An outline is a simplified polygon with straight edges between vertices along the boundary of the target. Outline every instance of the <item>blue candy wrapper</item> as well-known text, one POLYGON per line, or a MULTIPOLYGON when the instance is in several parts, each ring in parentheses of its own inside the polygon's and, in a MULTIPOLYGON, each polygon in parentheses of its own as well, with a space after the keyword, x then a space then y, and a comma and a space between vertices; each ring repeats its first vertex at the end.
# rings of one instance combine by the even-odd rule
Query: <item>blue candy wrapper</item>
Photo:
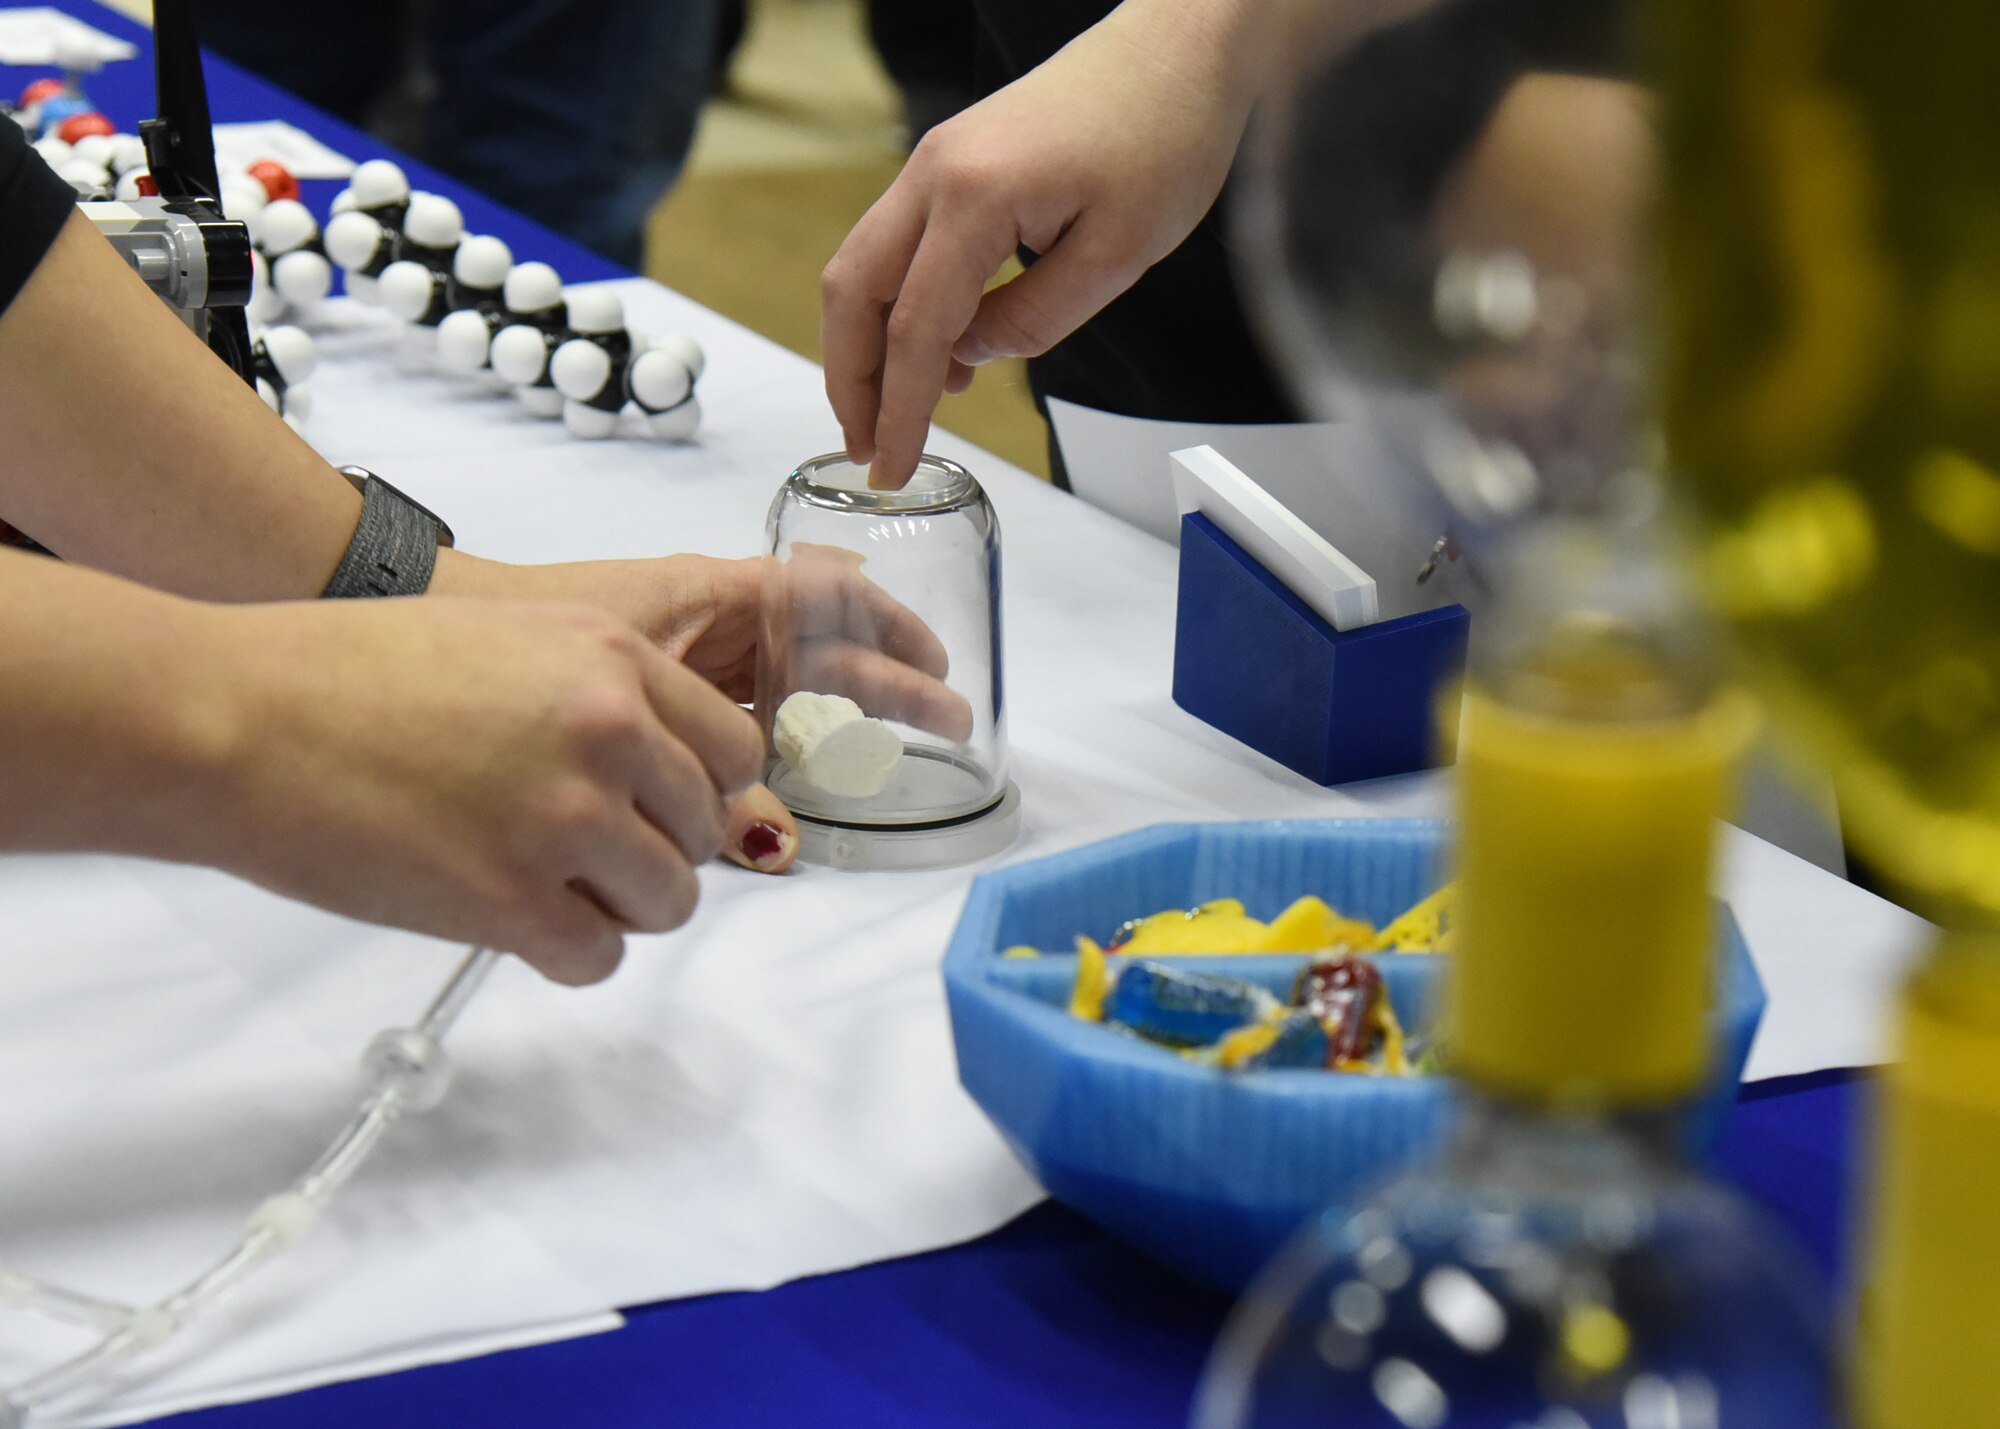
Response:
MULTIPOLYGON (((1166 1262, 1221 1288, 1238 1289, 1303 1221, 1330 1206, 1349 1204, 1382 1178, 1439 1149, 1455 1112, 1452 1083, 1441 1077, 1388 1078, 1279 1067, 1229 1072, 1066 1013, 1077 960, 1068 954, 1003 959, 1007 947, 1071 948, 1076 934, 1116 927, 1137 914, 1237 896, 1253 917, 1272 919, 1299 895, 1317 893, 1342 913, 1384 924, 1440 886, 1446 827, 1435 820, 1354 820, 1163 826, 984 875, 974 881, 943 967, 962 1082, 1050 1194, 1166 1262)), ((1718 904, 1718 975, 1712 1080, 1690 1124, 1697 1154, 1712 1148, 1726 1122, 1763 1006, 1763 991, 1732 917, 1718 904)), ((1427 1029, 1443 959, 1420 954, 1375 956, 1392 1007, 1405 1029, 1427 1029)), ((1274 955, 1174 958, 1174 969, 1248 979, 1283 1002, 1306 957, 1274 955)))
POLYGON ((1262 988, 1241 979, 1199 974, 1150 961, 1130 964, 1118 973, 1104 1008, 1105 1020, 1124 1027, 1148 1040, 1175 1047, 1199 1047, 1211 1044, 1237 1028, 1277 1016, 1282 1004, 1262 988))
POLYGON ((1217 1059, 1232 1070, 1247 1072, 1279 1068, 1323 1068, 1326 1062, 1328 1039, 1324 1026, 1308 1009, 1295 1009, 1285 1014, 1270 1027, 1271 1039, 1268 1045, 1232 1063, 1223 1055, 1217 1059))

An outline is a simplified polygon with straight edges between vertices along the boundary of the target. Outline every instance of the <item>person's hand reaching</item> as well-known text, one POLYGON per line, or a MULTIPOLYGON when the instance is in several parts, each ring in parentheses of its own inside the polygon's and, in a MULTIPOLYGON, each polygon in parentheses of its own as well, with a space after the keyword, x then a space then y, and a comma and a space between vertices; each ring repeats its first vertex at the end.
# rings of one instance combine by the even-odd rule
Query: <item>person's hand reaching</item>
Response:
POLYGON ((827 392, 852 459, 871 465, 870 485, 899 489, 913 473, 940 396, 966 388, 976 367, 995 358, 1038 356, 1086 321, 1186 238, 1219 194, 1244 131, 1257 87, 1256 16, 1269 0, 1129 0, 1028 75, 929 132, 891 186, 856 226, 825 270, 822 283, 822 339, 827 392), (1040 255, 1026 273, 987 293, 984 286, 1020 246, 1040 255))

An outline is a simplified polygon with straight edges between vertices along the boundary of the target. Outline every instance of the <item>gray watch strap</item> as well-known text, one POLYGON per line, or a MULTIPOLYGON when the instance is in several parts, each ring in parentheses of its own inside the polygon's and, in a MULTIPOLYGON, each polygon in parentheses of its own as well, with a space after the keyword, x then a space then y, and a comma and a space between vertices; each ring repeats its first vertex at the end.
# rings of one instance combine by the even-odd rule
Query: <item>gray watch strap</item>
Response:
POLYGON ((360 598, 420 595, 427 589, 434 572, 439 546, 450 541, 449 531, 436 516, 372 473, 353 467, 342 472, 359 483, 364 500, 360 520, 342 560, 323 591, 322 598, 360 598))

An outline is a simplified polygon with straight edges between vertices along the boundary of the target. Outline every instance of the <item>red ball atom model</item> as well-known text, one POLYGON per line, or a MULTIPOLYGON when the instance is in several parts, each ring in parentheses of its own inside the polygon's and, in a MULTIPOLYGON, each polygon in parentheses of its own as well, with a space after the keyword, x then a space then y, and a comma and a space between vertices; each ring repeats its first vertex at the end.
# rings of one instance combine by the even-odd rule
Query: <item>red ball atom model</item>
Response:
POLYGON ((111 136, 118 132, 115 125, 103 114, 92 111, 73 115, 61 122, 57 130, 57 136, 66 143, 73 144, 90 135, 111 136))
POLYGON ((301 189, 298 181, 284 165, 274 159, 259 159, 249 165, 245 172, 263 187, 269 199, 273 201, 284 199, 296 201, 301 198, 301 189))
POLYGON ((60 78, 47 77, 31 82, 21 93, 17 107, 24 110, 30 109, 62 91, 64 83, 60 78))

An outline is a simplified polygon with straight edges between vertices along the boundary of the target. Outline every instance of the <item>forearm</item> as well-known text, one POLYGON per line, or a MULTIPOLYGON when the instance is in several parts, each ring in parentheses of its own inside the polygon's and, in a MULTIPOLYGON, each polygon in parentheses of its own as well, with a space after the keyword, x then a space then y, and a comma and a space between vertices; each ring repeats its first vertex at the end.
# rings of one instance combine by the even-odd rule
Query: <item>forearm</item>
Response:
POLYGON ((223 642, 215 640, 214 623, 229 616, 219 610, 36 556, 0 549, 0 851, 93 849, 190 860, 204 858, 209 810, 220 803, 218 782, 241 732, 230 727, 239 704, 220 683, 223 642))
POLYGON ((74 217, 0 321, 0 514, 70 562, 106 570, 164 590, 209 600, 249 601, 314 596, 331 575, 356 527, 361 499, 340 475, 274 414, 159 301, 80 214, 74 217))
POLYGON ((1273 63, 1288 6, 1272 0, 1124 0, 1102 21, 1102 29, 1128 40, 1141 73, 1158 66, 1160 79, 1181 83, 1193 81, 1215 86, 1215 92, 1229 97, 1241 123, 1246 121, 1251 108, 1280 67, 1273 63))

